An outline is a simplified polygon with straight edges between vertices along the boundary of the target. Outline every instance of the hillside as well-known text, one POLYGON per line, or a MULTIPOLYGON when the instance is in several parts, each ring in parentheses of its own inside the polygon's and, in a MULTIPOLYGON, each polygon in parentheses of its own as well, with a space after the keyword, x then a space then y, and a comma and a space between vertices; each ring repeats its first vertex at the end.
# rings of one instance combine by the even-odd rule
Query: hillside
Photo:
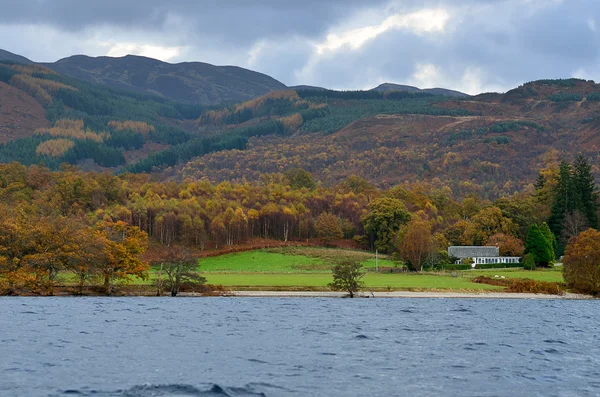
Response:
POLYGON ((434 95, 453 97, 459 98, 468 97, 469 95, 458 91, 441 88, 434 88, 422 89, 412 86, 395 84, 393 83, 384 83, 372 89, 372 91, 384 92, 389 91, 417 92, 421 92, 428 93, 434 95))
POLYGON ((27 65, 33 63, 32 61, 22 56, 0 49, 0 61, 7 61, 19 63, 27 65))
POLYGON ((285 89, 285 85, 266 75, 234 66, 216 66, 205 63, 191 62, 171 64, 148 58, 130 55, 118 58, 106 57, 91 57, 78 55, 59 60, 54 63, 43 65, 61 74, 82 80, 105 85, 109 87, 128 90, 139 93, 156 95, 175 101, 206 105, 227 102, 238 102, 254 98, 272 91, 285 89))
MULTIPOLYGON (((332 186, 353 175, 360 176, 379 188, 388 188, 401 183, 427 182, 439 188, 449 188, 459 197, 475 194, 484 197, 493 198, 532 188, 541 168, 555 164, 561 158, 571 159, 579 151, 595 159, 600 148, 600 85, 584 80, 543 80, 529 83, 503 94, 486 94, 465 98, 457 98, 420 92, 390 91, 336 91, 307 88, 275 92, 241 103, 208 108, 115 89, 63 76, 43 66, 0 63, 0 162, 42 163, 53 169, 65 162, 88 169, 114 172, 153 173, 167 179, 208 179, 215 183, 222 181, 257 181, 266 173, 282 173, 297 167, 307 170, 324 186, 332 186)), ((593 171, 598 178, 600 170, 593 162, 593 171)))
MULTIPOLYGON (((375 99, 367 92, 361 94, 365 99, 351 93, 304 92, 301 96, 315 102, 327 102, 329 112, 327 116, 305 123, 297 134, 290 137, 267 136, 250 140, 247 150, 214 153, 192 161, 178 171, 179 178, 208 178, 215 181, 254 179, 264 172, 282 172, 295 167, 305 168, 325 185, 335 184, 352 175, 358 175, 385 189, 400 183, 428 182, 438 187, 448 187, 461 196, 476 194, 491 198, 509 194, 532 187, 541 168, 557 162, 559 158, 571 159, 577 152, 582 152, 596 159, 600 144, 600 85, 581 79, 535 81, 503 94, 485 94, 466 100, 452 100, 407 94, 404 100, 375 99)), ((600 177, 600 169, 593 163, 595 176, 600 177)))

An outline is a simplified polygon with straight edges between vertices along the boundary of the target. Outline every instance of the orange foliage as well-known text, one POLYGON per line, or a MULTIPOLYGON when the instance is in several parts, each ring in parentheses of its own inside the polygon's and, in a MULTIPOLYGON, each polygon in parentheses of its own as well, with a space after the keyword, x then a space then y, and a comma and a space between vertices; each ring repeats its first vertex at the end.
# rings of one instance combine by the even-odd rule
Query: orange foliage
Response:
POLYGON ((302 117, 299 113, 295 113, 295 114, 285 117, 279 119, 283 124, 287 132, 288 131, 294 131, 301 127, 303 123, 304 122, 302 117))
POLYGON ((60 157, 62 156, 75 145, 73 141, 66 139, 54 139, 40 143, 36 149, 36 154, 41 155, 46 155, 54 157, 60 157))
POLYGON ((112 128, 117 131, 128 130, 144 134, 148 134, 155 131, 155 127, 145 122, 127 120, 129 121, 113 121, 108 122, 108 127, 112 128))
POLYGON ((110 138, 110 134, 106 133, 97 133, 90 130, 84 130, 84 124, 83 120, 79 120, 61 119, 56 122, 54 127, 49 129, 40 129, 36 130, 36 134, 49 134, 55 137, 62 137, 83 140, 89 140, 101 143, 110 138))
POLYGON ((55 93, 60 89, 67 89, 76 90, 75 88, 59 82, 37 78, 24 74, 19 74, 12 77, 10 81, 10 84, 22 90, 27 92, 31 95, 43 105, 48 105, 52 103, 52 98, 50 93, 55 93))
POLYGON ((306 107, 311 108, 319 108, 326 107, 326 104, 315 104, 300 98, 296 91, 291 90, 289 91, 277 91, 271 92, 263 96, 242 103, 229 108, 209 111, 203 114, 199 120, 201 124, 205 123, 222 124, 227 117, 237 112, 241 112, 245 110, 249 110, 255 113, 262 107, 266 105, 269 100, 287 100, 292 103, 294 108, 306 107))
POLYGON ((17 71, 21 74, 32 75, 35 73, 58 75, 56 72, 46 67, 34 64, 28 65, 24 65, 16 64, 11 66, 12 69, 17 71))

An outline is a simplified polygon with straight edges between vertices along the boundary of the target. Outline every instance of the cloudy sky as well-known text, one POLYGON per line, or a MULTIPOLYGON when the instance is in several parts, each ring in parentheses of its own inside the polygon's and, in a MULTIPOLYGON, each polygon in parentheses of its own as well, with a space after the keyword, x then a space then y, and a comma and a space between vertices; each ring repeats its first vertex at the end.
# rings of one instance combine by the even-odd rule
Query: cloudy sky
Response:
POLYGON ((369 89, 383 82, 410 84, 425 88, 436 86, 460 90, 472 94, 490 91, 505 91, 527 81, 542 78, 575 77, 600 80, 600 0, 368 0, 0 0, 0 48, 25 56, 35 61, 53 61, 74 54, 122 56, 128 54, 139 54, 170 62, 201 61, 221 65, 238 65, 268 74, 288 85, 307 84, 337 89, 369 89))

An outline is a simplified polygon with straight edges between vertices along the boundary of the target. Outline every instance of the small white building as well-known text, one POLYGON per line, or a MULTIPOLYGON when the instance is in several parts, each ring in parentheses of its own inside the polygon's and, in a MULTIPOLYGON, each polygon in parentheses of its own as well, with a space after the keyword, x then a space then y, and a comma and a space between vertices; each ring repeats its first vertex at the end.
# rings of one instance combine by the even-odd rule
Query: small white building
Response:
POLYGON ((516 264, 520 262, 521 257, 501 257, 499 254, 499 248, 496 246, 452 246, 448 248, 448 253, 449 257, 457 258, 456 264, 462 264, 464 259, 471 258, 473 261, 472 266, 474 269, 477 265, 486 264, 516 264))

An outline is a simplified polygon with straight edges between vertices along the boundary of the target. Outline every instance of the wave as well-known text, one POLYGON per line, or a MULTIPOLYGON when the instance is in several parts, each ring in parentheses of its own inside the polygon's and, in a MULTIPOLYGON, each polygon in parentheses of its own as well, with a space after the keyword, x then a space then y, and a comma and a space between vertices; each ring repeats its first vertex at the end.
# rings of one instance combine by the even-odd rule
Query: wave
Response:
MULTIPOLYGON (((192 385, 182 384, 172 384, 168 385, 138 385, 125 390, 108 391, 90 390, 67 390, 63 391, 58 395, 51 395, 50 397, 68 396, 95 397, 267 397, 267 393, 257 391, 250 385, 243 387, 224 387, 217 384, 208 385, 206 389, 201 389, 192 385)), ((261 384, 262 387, 269 388, 279 388, 279 387, 266 384, 261 384)))

